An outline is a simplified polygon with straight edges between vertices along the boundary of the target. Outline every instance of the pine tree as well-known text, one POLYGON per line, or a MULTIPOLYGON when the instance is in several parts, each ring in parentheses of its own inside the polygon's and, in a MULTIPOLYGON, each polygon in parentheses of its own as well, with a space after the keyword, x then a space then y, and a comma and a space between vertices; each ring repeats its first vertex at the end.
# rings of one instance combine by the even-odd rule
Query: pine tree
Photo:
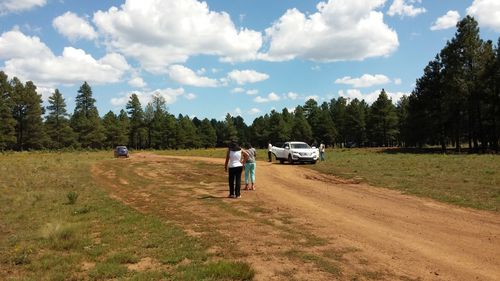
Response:
POLYGON ((144 148, 145 144, 146 129, 144 123, 144 113, 139 100, 137 94, 132 94, 126 106, 127 111, 129 115, 130 120, 129 143, 130 146, 136 149, 140 149, 144 148))
POLYGON ((29 80, 24 86, 18 78, 14 77, 12 81, 12 99, 14 103, 13 112, 13 116, 16 120, 17 150, 36 149, 44 148, 43 147, 47 140, 43 127, 42 115, 43 111, 41 96, 37 94, 35 85, 29 80))
POLYGON ((332 99, 329 106, 330 108, 330 113, 335 125, 336 125, 337 133, 335 140, 337 144, 341 146, 345 145, 346 141, 345 133, 346 131, 346 126, 345 124, 347 101, 344 97, 340 97, 337 99, 332 99))
POLYGON ((217 139, 216 132, 209 120, 206 118, 201 121, 200 127, 199 125, 198 129, 198 133, 200 141, 201 146, 205 148, 213 147, 216 145, 217 139))
POLYGON ((166 117, 167 113, 166 103, 163 97, 159 95, 153 95, 152 100, 147 106, 148 118, 146 119, 150 119, 149 123, 150 133, 149 133, 151 140, 150 145, 152 148, 159 149, 167 147, 167 142, 165 138, 168 134, 165 130, 166 117), (151 116, 151 109, 152 111, 152 119, 151 116))
POLYGON ((367 141, 366 136, 366 117, 368 109, 368 106, 364 100, 360 101, 356 98, 347 105, 346 110, 346 134, 347 146, 351 147, 354 146, 364 146, 365 142, 367 141))
POLYGON ((303 107, 299 106, 298 105, 295 109, 292 126, 291 135, 291 139, 294 140, 299 140, 303 141, 307 143, 312 143, 313 139, 313 135, 311 127, 307 121, 304 115, 304 112, 303 107))
POLYGON ((392 146, 396 140, 398 132, 397 124, 398 124, 397 118, 396 109, 392 102, 388 97, 384 89, 383 88, 378 98, 372 105, 370 109, 370 113, 368 119, 370 130, 370 140, 374 142, 379 146, 392 146))
POLYGON ((410 133, 408 130, 409 126, 408 127, 409 117, 409 100, 408 96, 404 95, 398 102, 396 108, 396 110, 398 118, 398 122, 399 134, 397 138, 398 145, 401 147, 406 147, 407 145, 410 133))
POLYGON ((266 147, 267 143, 269 139, 269 128, 267 120, 269 119, 268 115, 266 114, 265 116, 261 116, 255 119, 254 120, 250 128, 250 134, 252 142, 253 147, 266 147))
POLYGON ((198 132, 196 127, 189 117, 188 116, 184 116, 178 120, 179 126, 182 130, 185 137, 184 144, 185 148, 197 148, 201 147, 201 143, 198 132))
POLYGON ((479 36, 479 30, 477 21, 471 16, 467 16, 457 23, 457 31, 453 39, 446 44, 445 48, 441 51, 441 55, 443 66, 443 79, 446 103, 451 117, 454 143, 457 151, 461 151, 461 143, 464 138, 468 141, 470 149, 473 145, 473 142, 477 143, 477 131, 474 129, 479 121, 475 112, 474 105, 478 99, 478 95, 475 89, 478 84, 479 66, 479 53, 483 43, 479 36))
POLYGON ((9 84, 7 75, 2 71, 0 71, 0 151, 13 148, 16 142, 16 121, 12 114, 14 105, 11 92, 12 92, 11 85, 9 84))
POLYGON ((285 123, 283 119, 282 115, 274 110, 272 110, 269 117, 269 137, 272 143, 273 142, 283 142, 288 141, 289 136, 287 136, 287 132, 285 123))
POLYGON ((317 120, 318 120, 316 131, 317 135, 317 138, 319 142, 324 144, 331 145, 335 142, 337 131, 329 110, 328 103, 324 102, 319 109, 317 120))
POLYGON ((86 81, 78 91, 74 113, 71 118, 71 126, 77 135, 77 139, 82 148, 101 148, 105 139, 104 129, 102 126, 98 111, 95 105, 96 100, 92 96, 92 90, 90 86, 86 81))
POLYGON ((239 142, 238 135, 236 128, 235 128, 232 116, 228 113, 227 113, 225 118, 223 136, 224 144, 226 145, 233 141, 239 142))
POLYGON ((45 125, 45 129, 50 140, 50 147, 53 148, 58 149, 75 145, 76 141, 76 137, 75 134, 70 126, 69 119, 67 118, 68 114, 66 108, 65 98, 61 94, 57 88, 49 98, 48 102, 50 106, 47 106, 48 114, 46 117, 45 125))
POLYGON ((105 139, 103 143, 105 147, 109 148, 113 148, 118 145, 122 145, 124 140, 126 140, 126 134, 124 134, 120 121, 117 115, 114 112, 110 111, 104 115, 102 122, 103 126, 105 130, 105 139))
POLYGON ((237 132, 237 139, 239 140, 240 144, 243 144, 247 142, 249 137, 248 137, 250 133, 249 130, 248 126, 245 124, 244 119, 240 116, 235 116, 237 117, 232 117, 233 123, 235 128, 237 132))
POLYGON ((293 121, 294 117, 292 113, 289 112, 287 108, 283 108, 281 114, 283 121, 283 134, 285 138, 285 139, 290 140, 292 133, 293 121))
POLYGON ((125 110, 121 109, 119 114, 118 116, 119 130, 119 134, 117 138, 117 141, 118 145, 126 145, 128 142, 128 135, 129 131, 130 123, 128 116, 125 110))
POLYGON ((313 99, 309 99, 304 105, 303 109, 304 111, 304 115, 307 121, 311 127, 315 144, 315 146, 318 146, 317 141, 321 140, 323 136, 322 137, 322 132, 319 131, 318 126, 320 121, 319 120, 319 116, 320 110, 318 106, 318 103, 313 99))

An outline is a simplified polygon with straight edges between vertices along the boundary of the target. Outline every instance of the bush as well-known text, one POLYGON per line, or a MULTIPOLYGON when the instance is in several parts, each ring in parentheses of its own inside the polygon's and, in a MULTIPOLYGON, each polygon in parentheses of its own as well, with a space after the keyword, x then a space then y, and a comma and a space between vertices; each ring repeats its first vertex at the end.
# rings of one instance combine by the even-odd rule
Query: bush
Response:
POLYGON ((68 192, 67 197, 69 201, 69 204, 72 205, 76 203, 78 196, 79 196, 77 192, 73 191, 69 191, 71 192, 68 192))

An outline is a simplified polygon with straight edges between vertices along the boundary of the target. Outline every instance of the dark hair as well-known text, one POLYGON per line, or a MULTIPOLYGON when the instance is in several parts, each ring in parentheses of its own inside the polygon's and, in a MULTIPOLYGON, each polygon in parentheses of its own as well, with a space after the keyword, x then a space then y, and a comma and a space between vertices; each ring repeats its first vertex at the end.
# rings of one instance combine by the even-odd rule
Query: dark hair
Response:
POLYGON ((246 143, 245 146, 246 149, 248 149, 252 148, 252 145, 250 143, 246 143))
POLYGON ((241 148, 238 144, 237 142, 233 141, 230 143, 229 143, 228 147, 230 151, 240 151, 241 149, 241 148))

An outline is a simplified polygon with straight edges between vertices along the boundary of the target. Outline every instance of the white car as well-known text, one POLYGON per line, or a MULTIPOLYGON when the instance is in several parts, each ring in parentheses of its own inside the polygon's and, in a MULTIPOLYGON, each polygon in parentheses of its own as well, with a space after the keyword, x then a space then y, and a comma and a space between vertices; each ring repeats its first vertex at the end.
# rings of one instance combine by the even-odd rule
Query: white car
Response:
POLYGON ((294 141, 285 142, 282 147, 278 147, 272 146, 272 152, 276 159, 282 163, 286 161, 292 164, 295 162, 309 162, 315 164, 319 157, 319 149, 315 148, 311 148, 308 144, 304 142, 294 141))

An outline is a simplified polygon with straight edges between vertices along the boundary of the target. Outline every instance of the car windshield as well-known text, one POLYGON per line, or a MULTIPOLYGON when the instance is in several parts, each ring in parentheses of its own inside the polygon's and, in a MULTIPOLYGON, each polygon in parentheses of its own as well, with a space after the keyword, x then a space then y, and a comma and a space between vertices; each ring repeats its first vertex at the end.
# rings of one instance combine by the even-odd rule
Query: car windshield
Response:
POLYGON ((291 143, 291 148, 300 149, 307 149, 311 147, 308 144, 304 143, 293 143, 292 145, 291 143))

